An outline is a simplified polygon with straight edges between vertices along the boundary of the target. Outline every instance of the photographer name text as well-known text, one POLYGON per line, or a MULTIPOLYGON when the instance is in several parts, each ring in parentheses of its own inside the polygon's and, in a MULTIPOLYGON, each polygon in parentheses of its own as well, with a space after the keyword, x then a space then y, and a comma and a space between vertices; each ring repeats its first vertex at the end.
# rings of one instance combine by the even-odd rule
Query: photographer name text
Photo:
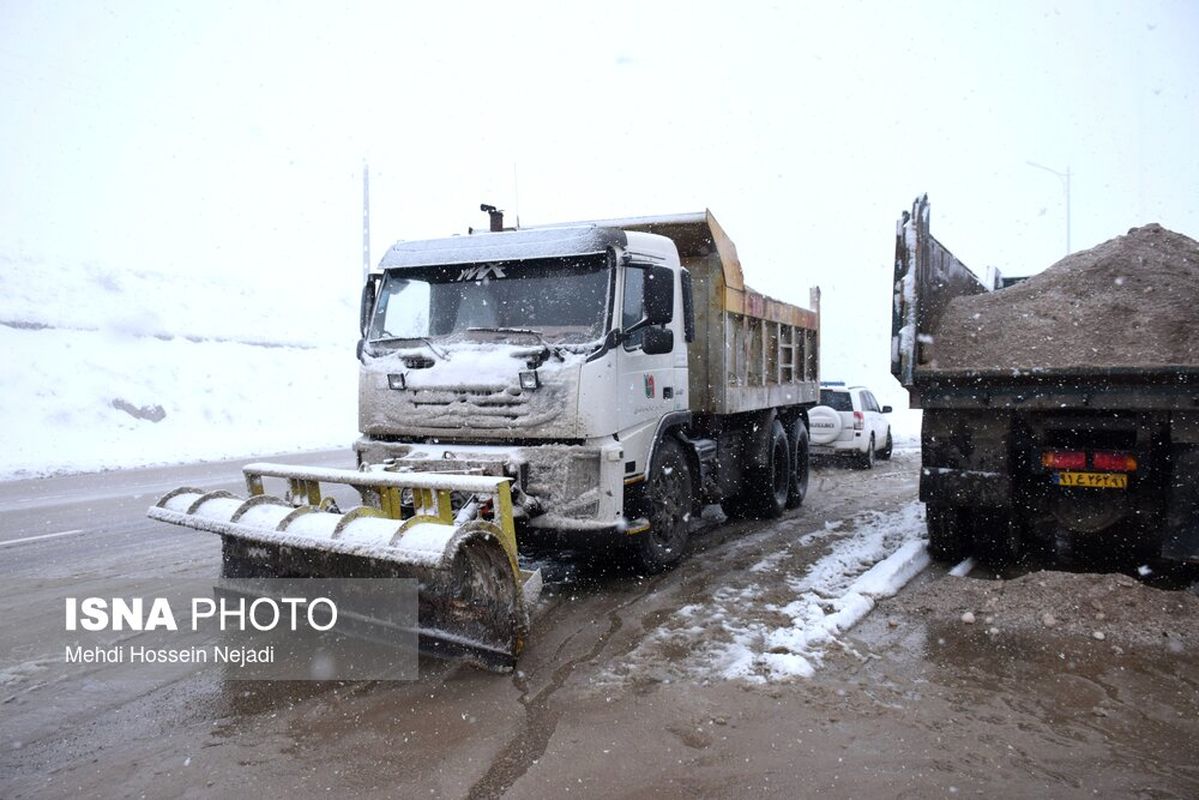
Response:
POLYGON ((191 646, 175 648, 149 647, 137 645, 118 645, 109 647, 76 645, 65 647, 65 663, 72 664, 229 664, 240 666, 251 664, 275 664, 275 646, 255 648, 215 645, 204 647, 191 646))

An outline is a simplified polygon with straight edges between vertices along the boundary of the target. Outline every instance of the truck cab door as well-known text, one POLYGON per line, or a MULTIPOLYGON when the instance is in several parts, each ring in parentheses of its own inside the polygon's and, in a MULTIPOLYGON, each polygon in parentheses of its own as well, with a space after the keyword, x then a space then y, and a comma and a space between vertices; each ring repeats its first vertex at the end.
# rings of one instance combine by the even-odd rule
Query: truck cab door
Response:
POLYGON ((618 350, 617 363, 620 438, 624 446, 626 461, 635 461, 634 469, 627 474, 643 474, 648 468, 649 453, 659 423, 663 416, 677 409, 685 408, 686 358, 685 344, 678 325, 676 273, 667 267, 631 264, 623 269, 623 284, 620 321, 622 330, 627 332, 618 350), (650 281, 670 281, 669 308, 647 307, 647 298, 663 296, 660 290, 646 289, 650 281), (677 361, 681 361, 682 369, 677 369, 677 361))

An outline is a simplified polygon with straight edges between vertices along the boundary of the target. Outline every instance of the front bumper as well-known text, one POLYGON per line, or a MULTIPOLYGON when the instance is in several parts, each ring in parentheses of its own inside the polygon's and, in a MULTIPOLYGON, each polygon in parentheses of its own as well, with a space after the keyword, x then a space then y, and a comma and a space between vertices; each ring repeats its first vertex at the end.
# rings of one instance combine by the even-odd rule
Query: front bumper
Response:
POLYGON ((623 448, 616 441, 575 445, 553 444, 518 446, 487 444, 434 444, 391 442, 363 436, 354 445, 360 464, 383 465, 390 470, 505 476, 512 479, 518 520, 529 527, 549 531, 609 533, 619 531, 623 525, 623 448))

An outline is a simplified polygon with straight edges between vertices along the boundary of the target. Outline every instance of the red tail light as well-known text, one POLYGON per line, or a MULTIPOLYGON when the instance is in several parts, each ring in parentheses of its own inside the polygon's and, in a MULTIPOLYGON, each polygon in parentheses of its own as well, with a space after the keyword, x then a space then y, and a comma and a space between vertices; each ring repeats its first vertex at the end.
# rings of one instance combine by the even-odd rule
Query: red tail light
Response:
POLYGON ((1135 457, 1126 453, 1097 451, 1092 454, 1092 466, 1098 470, 1120 472, 1131 472, 1137 470, 1137 462, 1135 457))
POLYGON ((1051 469, 1082 469, 1086 467, 1086 453, 1082 451, 1043 451, 1042 456, 1042 466, 1051 469))
POLYGON ((853 430, 864 430, 864 413, 860 411, 853 411, 853 430))

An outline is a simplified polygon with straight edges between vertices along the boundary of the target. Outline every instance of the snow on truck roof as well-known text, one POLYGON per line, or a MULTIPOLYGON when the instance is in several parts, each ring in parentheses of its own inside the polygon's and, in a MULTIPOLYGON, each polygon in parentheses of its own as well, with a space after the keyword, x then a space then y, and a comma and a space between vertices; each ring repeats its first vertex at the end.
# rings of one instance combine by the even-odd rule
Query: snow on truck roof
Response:
POLYGON ((622 230, 610 227, 576 225, 551 228, 529 228, 510 231, 482 233, 438 239, 396 242, 379 262, 382 269, 414 267, 440 266, 536 258, 549 258, 594 255, 603 253, 611 246, 625 246, 627 238, 622 230))
POLYGON ((745 285, 740 261, 734 244, 709 210, 670 215, 647 216, 561 223, 495 232, 484 232, 447 238, 395 243, 379 264, 382 269, 430 266, 445 266, 492 261, 579 256, 603 253, 610 246, 628 247, 628 232, 650 233, 667 237, 673 242, 683 265, 691 270, 712 268, 714 255, 723 284, 719 299, 720 306, 731 312, 810 329, 819 327, 818 289, 812 289, 813 311, 763 295, 745 285))

